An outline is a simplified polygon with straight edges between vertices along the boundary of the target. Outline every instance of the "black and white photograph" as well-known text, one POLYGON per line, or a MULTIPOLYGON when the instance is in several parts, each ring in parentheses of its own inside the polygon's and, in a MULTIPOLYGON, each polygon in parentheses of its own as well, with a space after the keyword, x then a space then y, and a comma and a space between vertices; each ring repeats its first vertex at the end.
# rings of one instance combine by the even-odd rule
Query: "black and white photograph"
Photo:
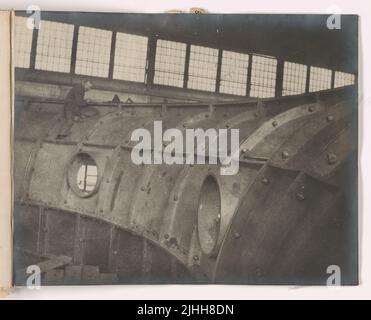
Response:
POLYGON ((14 19, 14 132, 13 281, 16 286, 27 286, 32 268, 41 285, 171 284, 298 285, 358 285, 358 16, 342 14, 340 30, 335 16, 321 15, 199 14, 153 14, 73 12, 42 12, 31 16, 23 11, 16 11, 14 19))

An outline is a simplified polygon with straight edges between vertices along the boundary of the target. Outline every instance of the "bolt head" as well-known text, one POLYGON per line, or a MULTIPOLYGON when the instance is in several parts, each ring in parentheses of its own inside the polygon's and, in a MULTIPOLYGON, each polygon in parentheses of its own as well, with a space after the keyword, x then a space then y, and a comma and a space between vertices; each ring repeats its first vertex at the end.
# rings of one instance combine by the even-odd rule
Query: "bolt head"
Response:
POLYGON ((337 155, 333 153, 329 153, 327 156, 327 161, 329 165, 333 165, 336 164, 337 160, 337 155))
POLYGON ((263 178, 262 181, 262 183, 266 185, 269 184, 269 179, 267 178, 263 178))
POLYGON ((299 191, 296 195, 298 200, 302 201, 305 200, 305 196, 303 192, 301 191, 299 191))
POLYGON ((327 116, 327 121, 330 122, 332 122, 334 120, 334 116, 330 115, 327 116))
POLYGON ((281 153, 283 159, 288 159, 289 157, 289 153, 287 151, 283 151, 282 154, 281 153))
POLYGON ((194 255, 193 258, 194 261, 198 261, 199 259, 200 258, 196 255, 194 255))
POLYGON ((235 239, 239 239, 241 236, 238 232, 234 232, 234 237, 235 239))

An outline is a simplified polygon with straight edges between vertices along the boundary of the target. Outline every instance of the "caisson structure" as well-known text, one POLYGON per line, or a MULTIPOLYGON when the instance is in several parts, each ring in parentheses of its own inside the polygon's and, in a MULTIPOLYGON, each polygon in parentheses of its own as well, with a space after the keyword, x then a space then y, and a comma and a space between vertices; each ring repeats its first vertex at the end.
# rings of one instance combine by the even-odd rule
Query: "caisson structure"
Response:
POLYGON ((91 103, 87 112, 90 117, 73 125, 71 135, 61 141, 56 139, 62 120, 63 100, 27 98, 25 94, 15 102, 16 118, 14 142, 14 186, 15 282, 22 283, 27 265, 39 263, 45 284, 148 283, 222 283, 257 284, 326 284, 328 266, 340 266, 343 284, 354 284, 357 280, 357 191, 357 107, 356 88, 351 87, 279 98, 210 103, 91 103), (240 161, 238 175, 221 176, 219 165, 134 165, 130 157, 134 142, 130 141, 132 131, 139 127, 152 131, 154 120, 161 120, 164 128, 240 129, 240 161))

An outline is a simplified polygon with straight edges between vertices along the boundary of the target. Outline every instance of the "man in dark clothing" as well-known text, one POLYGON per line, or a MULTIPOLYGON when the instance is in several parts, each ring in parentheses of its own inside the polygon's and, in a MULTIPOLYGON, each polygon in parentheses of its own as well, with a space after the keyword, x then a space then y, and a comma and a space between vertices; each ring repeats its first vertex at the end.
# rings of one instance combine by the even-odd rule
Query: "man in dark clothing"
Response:
POLYGON ((83 80, 82 83, 77 84, 72 87, 68 93, 65 100, 64 107, 64 116, 65 120, 59 134, 58 133, 57 139, 62 139, 68 136, 73 125, 75 121, 79 121, 81 114, 81 108, 85 107, 88 103, 84 100, 85 92, 91 89, 92 85, 91 81, 87 80, 83 80))

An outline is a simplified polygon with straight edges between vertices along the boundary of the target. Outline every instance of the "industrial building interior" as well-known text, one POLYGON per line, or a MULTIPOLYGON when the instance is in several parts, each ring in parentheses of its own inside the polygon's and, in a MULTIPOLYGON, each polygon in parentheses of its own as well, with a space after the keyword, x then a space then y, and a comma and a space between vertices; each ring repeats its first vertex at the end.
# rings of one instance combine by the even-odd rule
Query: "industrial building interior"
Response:
POLYGON ((40 28, 28 29, 26 12, 17 12, 14 22, 15 107, 14 112, 14 284, 25 285, 27 265, 39 264, 45 285, 86 284, 149 284, 188 283, 326 285, 328 265, 341 266, 343 284, 354 285, 358 283, 357 184, 358 128, 358 34, 356 16, 343 16, 341 30, 329 30, 326 26, 327 15, 256 15, 136 14, 69 12, 42 12, 40 28), (221 176, 218 165, 135 165, 129 160, 133 142, 129 140, 133 130, 142 127, 153 130, 153 120, 162 120, 164 128, 238 128, 240 136, 240 169, 236 176, 221 176), (56 139, 63 120, 64 99, 71 87, 85 79, 92 81, 93 87, 85 96, 88 102, 84 119, 74 124, 68 137, 62 140, 56 139))

